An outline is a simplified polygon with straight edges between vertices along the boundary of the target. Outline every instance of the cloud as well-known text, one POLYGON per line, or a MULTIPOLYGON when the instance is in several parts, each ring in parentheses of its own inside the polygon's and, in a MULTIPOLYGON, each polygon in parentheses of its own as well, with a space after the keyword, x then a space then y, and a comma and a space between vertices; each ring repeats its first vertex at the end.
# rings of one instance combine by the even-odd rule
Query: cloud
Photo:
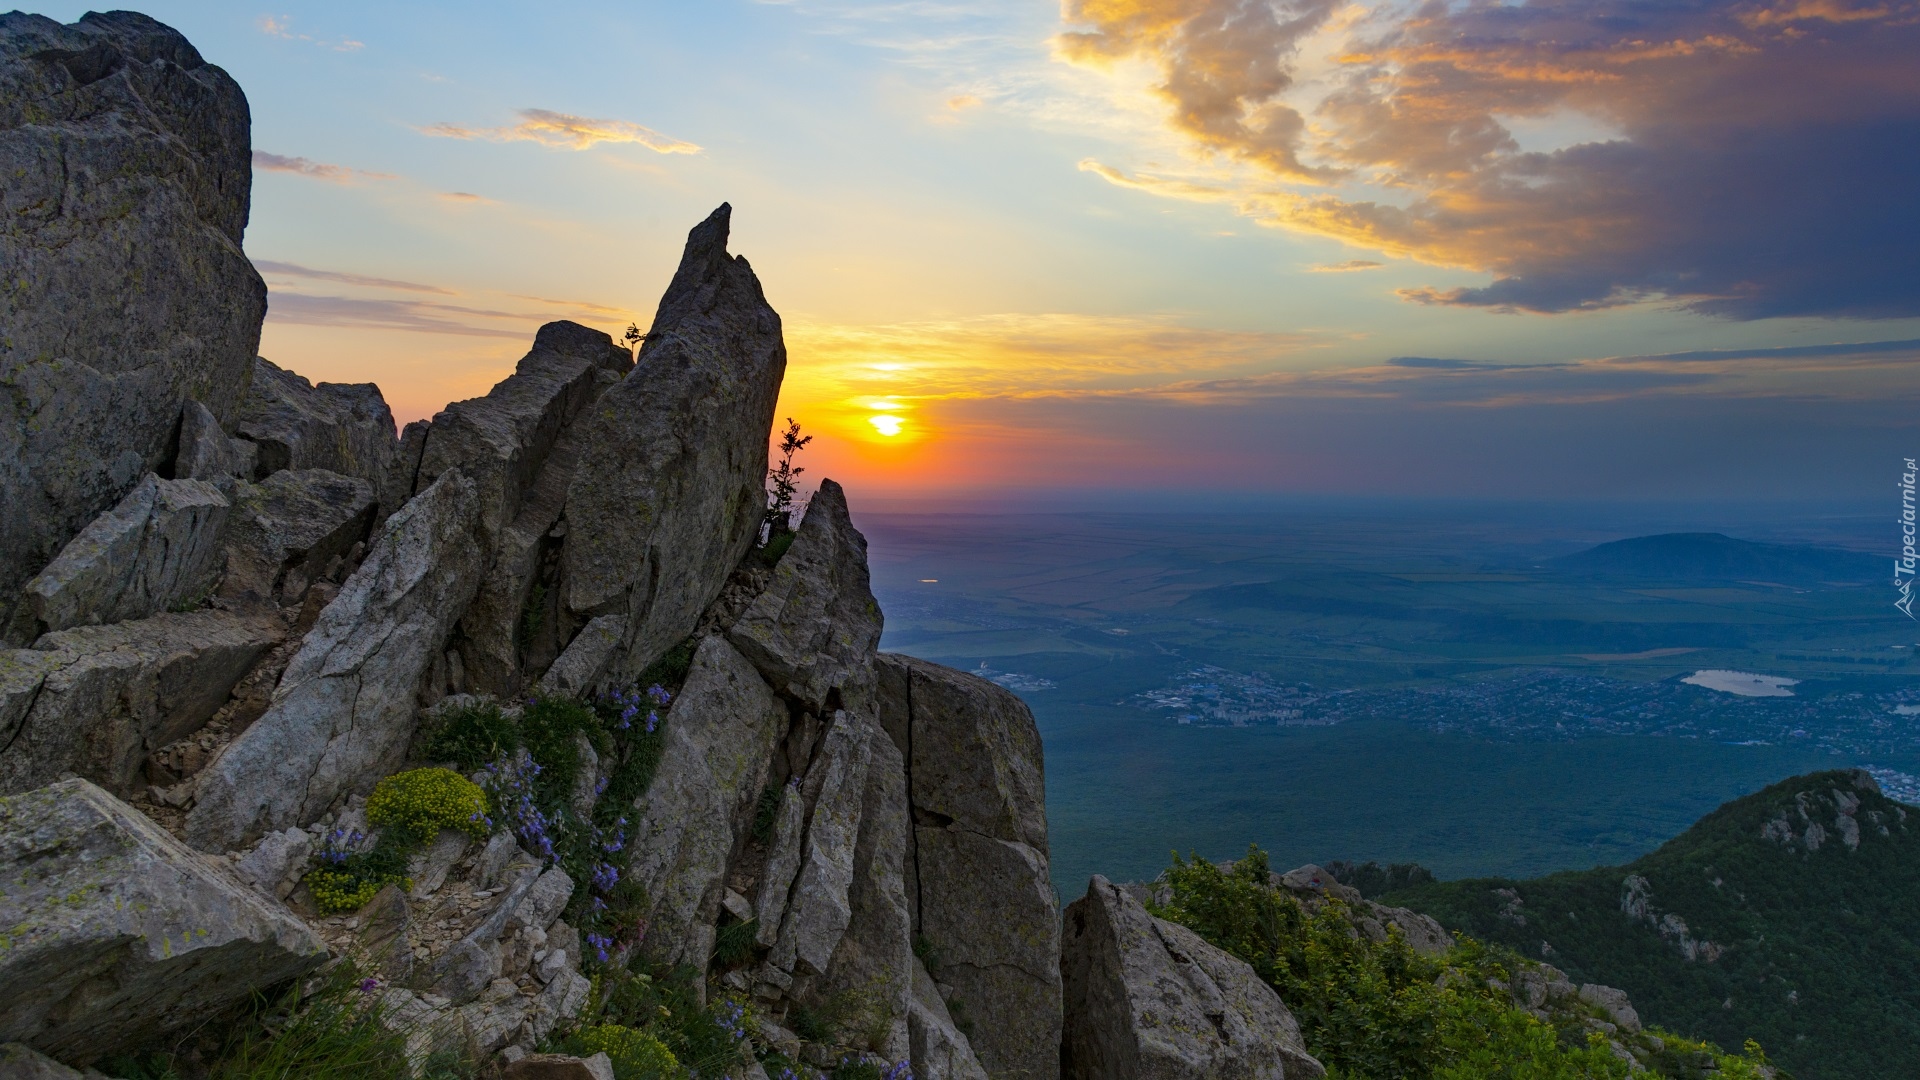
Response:
POLYGON ((291 17, 264 15, 257 20, 256 26, 265 35, 282 39, 304 41, 321 47, 343 52, 351 52, 364 48, 363 42, 347 38, 325 40, 291 30, 291 17))
POLYGON ((662 154, 696 154, 703 151, 699 145, 668 137, 648 127, 619 120, 588 118, 541 109, 523 109, 520 122, 508 127, 478 128, 449 123, 432 124, 419 129, 428 135, 461 139, 485 139, 493 141, 528 141, 555 148, 586 150, 600 143, 637 144, 662 154))
POLYGON ((436 195, 441 200, 458 204, 471 205, 497 205, 497 201, 477 194, 466 192, 443 192, 436 195))
POLYGON ((315 269, 290 263, 255 259, 254 265, 261 273, 326 281, 373 288, 443 295, 457 295, 451 290, 436 286, 358 274, 315 269))
POLYGON ((274 290, 269 295, 268 319, 275 322, 317 326, 372 328, 460 336, 506 338, 529 341, 540 317, 534 314, 467 307, 422 301, 348 298, 314 295, 274 290), (488 325, 496 320, 510 320, 514 326, 488 325))
POLYGON ((291 173, 331 183, 351 184, 356 177, 380 180, 398 179, 397 175, 319 162, 303 157, 291 157, 254 150, 252 154, 252 166, 256 170, 291 173))
POLYGON ((1339 273, 1354 272, 1381 268, 1384 264, 1375 260, 1356 259, 1337 263, 1325 264, 1317 264, 1309 267, 1311 272, 1320 273, 1339 273))
POLYGON ((1511 311, 1564 312, 1659 300, 1738 320, 1781 316, 1892 317, 1920 316, 1920 222, 1910 198, 1920 171, 1920 0, 1811 0, 1651 5, 1632 0, 1485 0, 1384 9, 1350 21, 1321 0, 1068 0, 1059 55, 1082 65, 1146 64, 1157 73, 1167 126, 1214 167, 1121 168, 1097 162, 1085 167, 1110 181, 1168 197, 1223 202, 1266 224, 1337 238, 1364 249, 1492 275, 1486 286, 1404 290, 1408 301, 1511 311), (1563 116, 1606 131, 1558 146, 1522 147, 1513 130, 1563 116))
POLYGON ((982 99, 971 93, 957 95, 947 99, 946 106, 950 111, 959 112, 980 107, 983 103, 982 99))

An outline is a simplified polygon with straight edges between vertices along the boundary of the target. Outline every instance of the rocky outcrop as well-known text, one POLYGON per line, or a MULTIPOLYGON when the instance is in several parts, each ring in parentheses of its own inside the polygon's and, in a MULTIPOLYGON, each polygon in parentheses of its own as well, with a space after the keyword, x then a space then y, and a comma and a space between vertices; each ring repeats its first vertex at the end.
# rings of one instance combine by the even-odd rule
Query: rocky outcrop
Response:
POLYGON ((234 510, 229 530, 225 575, 218 588, 221 596, 297 604, 308 585, 333 571, 367 535, 376 505, 373 486, 365 480, 322 469, 277 471, 258 484, 239 481, 234 486, 234 510))
POLYGON ((270 709, 202 773, 186 825, 189 840, 204 851, 222 851, 241 846, 262 833, 313 820, 348 792, 369 790, 378 779, 397 768, 414 732, 418 691, 477 585, 481 561, 473 530, 478 501, 471 482, 451 470, 389 520, 365 560, 322 613, 284 673, 270 709))
POLYGON ((132 1050, 154 1036, 212 1016, 257 988, 300 974, 325 959, 325 947, 300 920, 163 832, 137 811, 83 780, 69 780, 0 801, 0 914, 0 1040, 18 1040, 71 1064, 84 1065, 110 1054, 132 1050))
POLYGON ((786 725, 787 714, 754 669, 724 640, 709 636, 697 649, 685 686, 665 717, 666 743, 652 786, 637 806, 629 875, 647 894, 651 945, 663 960, 704 965, 711 952, 728 862, 751 823, 755 801, 764 785, 774 748, 786 725))
POLYGON ((1153 917, 1127 891, 1095 875, 1085 896, 1065 912, 1062 970, 1067 1021, 1060 1074, 1067 1080, 1275 1080, 1322 1077, 1326 1072, 1305 1050, 1297 1024, 1276 993, 1244 962, 1212 946, 1185 927, 1153 917))
POLYGON ((1009 691, 977 677, 906 656, 878 655, 881 719, 906 759, 914 825, 915 932, 928 942, 941 961, 933 977, 951 988, 975 1026, 971 1046, 993 1076, 1057 1076, 1061 1024, 1058 911, 1049 876, 1041 745, 1030 711, 1009 691))
POLYGON ((827 706, 830 692, 840 690, 840 704, 871 710, 874 653, 882 631, 882 614, 871 592, 864 537, 853 527, 842 487, 829 479, 822 482, 787 552, 774 569, 772 579, 733 625, 728 635, 736 647, 765 674, 783 696, 816 713, 827 706))
POLYGON ((518 692, 525 676, 523 657, 534 651, 529 629, 538 629, 551 604, 541 572, 565 530, 556 535, 579 454, 574 424, 581 412, 633 365, 630 354, 604 333, 562 320, 541 327, 533 348, 510 377, 495 386, 486 397, 451 405, 434 419, 424 443, 415 481, 423 486, 445 469, 457 465, 480 487, 482 535, 493 555, 487 576, 461 624, 460 652, 471 689, 501 694, 518 692))
POLYGON ((254 445, 254 478, 263 479, 276 471, 319 469, 380 483, 397 448, 394 419, 377 386, 370 384, 315 384, 262 358, 255 358, 250 384, 231 424, 236 435, 254 445))
POLYGON ((249 477, 253 475, 258 451, 252 443, 229 436, 211 411, 199 401, 189 399, 183 406, 180 422, 180 432, 174 459, 173 470, 175 478, 217 481, 232 477, 249 477))
POLYGON ((1453 937, 1432 917, 1404 908, 1392 907, 1364 898, 1357 889, 1341 883, 1331 871, 1315 864, 1306 864, 1284 874, 1272 874, 1272 884, 1289 892, 1310 911, 1318 911, 1321 904, 1330 898, 1343 904, 1356 930, 1373 942, 1385 942, 1396 929, 1414 951, 1429 956, 1440 956, 1454 945, 1453 937))
POLYGON ((581 424, 581 458, 568 487, 565 515, 569 527, 561 565, 561 598, 575 624, 606 613, 627 616, 623 649, 610 660, 609 677, 628 680, 689 633, 756 538, 763 516, 767 439, 786 360, 779 316, 768 304, 748 263, 726 252, 731 208, 724 205, 693 231, 632 372, 603 395, 581 424))
POLYGON ((19 793, 67 775, 80 775, 125 798, 143 787, 142 765, 154 751, 199 729, 225 703, 232 688, 287 631, 278 616, 207 610, 102 626, 81 627, 42 636, 33 649, 0 652, 0 793, 19 793))
POLYGON ((851 890, 874 730, 858 714, 835 712, 801 787, 810 809, 798 867, 770 962, 787 972, 823 973, 851 920, 851 890))
POLYGON ((150 473, 122 500, 76 535, 26 589, 35 616, 44 630, 137 619, 205 598, 212 590, 222 570, 222 544, 231 508, 228 500, 217 487, 199 479, 163 480, 150 473))
POLYGON ((266 304, 266 287, 241 250, 250 192, 250 120, 245 96, 225 71, 207 63, 182 36, 150 18, 130 12, 90 13, 71 26, 14 11, 0 16, 0 175, 4 175, 8 226, 0 236, 0 258, 8 281, 0 302, 0 508, 0 638, 20 644, 34 632, 20 624, 21 589, 80 529, 173 457, 183 402, 198 398, 220 414, 246 387, 266 304))
POLYGON ((915 1077, 921 1080, 990 1080, 973 1052, 966 1035, 959 1030, 937 988, 918 958, 912 960, 912 996, 908 1004, 910 1055, 915 1077))

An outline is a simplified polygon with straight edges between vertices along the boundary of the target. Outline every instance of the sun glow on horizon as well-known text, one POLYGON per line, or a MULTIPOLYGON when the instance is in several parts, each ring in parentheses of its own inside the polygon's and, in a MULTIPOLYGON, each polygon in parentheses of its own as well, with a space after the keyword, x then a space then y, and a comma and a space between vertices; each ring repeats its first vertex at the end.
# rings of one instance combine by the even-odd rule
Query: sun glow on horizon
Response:
POLYGON ((898 436, 904 428, 904 421, 898 416, 883 413, 874 415, 868 418, 868 422, 882 435, 890 438, 898 436))

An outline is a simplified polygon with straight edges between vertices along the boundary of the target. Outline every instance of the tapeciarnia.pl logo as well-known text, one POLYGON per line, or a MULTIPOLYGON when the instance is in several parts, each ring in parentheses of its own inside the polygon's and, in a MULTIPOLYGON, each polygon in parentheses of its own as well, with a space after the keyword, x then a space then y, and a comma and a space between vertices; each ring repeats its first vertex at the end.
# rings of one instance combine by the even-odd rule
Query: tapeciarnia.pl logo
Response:
POLYGON ((1917 469, 1915 458, 1906 458, 1899 487, 1902 499, 1902 510, 1899 521, 1901 528, 1901 555, 1894 561, 1894 581, 1900 595, 1894 606, 1918 622, 1913 611, 1913 578, 1916 572, 1916 553, 1915 548, 1916 528, 1915 484, 1917 469))

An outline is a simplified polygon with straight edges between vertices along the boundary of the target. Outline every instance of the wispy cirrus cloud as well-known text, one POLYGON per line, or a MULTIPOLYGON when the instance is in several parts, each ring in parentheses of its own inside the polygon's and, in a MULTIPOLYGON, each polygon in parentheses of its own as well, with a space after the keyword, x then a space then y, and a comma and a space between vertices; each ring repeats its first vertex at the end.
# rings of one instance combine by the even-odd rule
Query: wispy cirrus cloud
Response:
POLYGON ((1381 268, 1384 264, 1374 260, 1356 259, 1336 263, 1316 264, 1309 267, 1310 271, 1316 273, 1343 273, 1356 272, 1381 268))
POLYGON ((321 162, 298 156, 286 156, 255 150, 252 154, 252 165, 255 170, 288 173, 332 183, 351 184, 357 179, 384 180, 398 179, 398 175, 321 162))
POLYGON ((316 269, 292 263, 269 260, 255 259, 252 264, 264 275, 286 276, 380 289, 455 296, 455 291, 438 286, 346 272, 316 269))
POLYGON ((419 128, 423 133, 437 137, 499 141, 528 141, 555 148, 585 150, 602 143, 639 145, 662 154, 696 154, 702 152, 700 145, 666 136, 649 127, 621 120, 592 118, 540 109, 522 109, 519 123, 498 127, 473 127, 451 123, 437 123, 419 128))
POLYGON ((1493 275, 1484 287, 1406 289, 1410 302, 1558 313, 1660 299, 1736 320, 1779 316, 1902 317, 1920 314, 1920 226, 1908 196, 1920 166, 1920 3, 1915 0, 1742 0, 1708 5, 1649 5, 1630 0, 1536 0, 1360 9, 1307 0, 1068 0, 1058 54, 1080 65, 1155 72, 1167 128, 1211 166, 1086 167, 1107 180, 1163 196, 1224 202, 1267 224, 1337 238, 1365 249, 1493 275), (1566 120, 1605 130, 1559 146, 1524 146, 1516 131, 1566 120))
POLYGON ((294 31, 291 26, 293 20, 288 16, 262 15, 255 23, 260 32, 268 36, 288 40, 304 41, 320 47, 342 52, 352 52, 364 48, 364 43, 350 38, 325 39, 294 31))

